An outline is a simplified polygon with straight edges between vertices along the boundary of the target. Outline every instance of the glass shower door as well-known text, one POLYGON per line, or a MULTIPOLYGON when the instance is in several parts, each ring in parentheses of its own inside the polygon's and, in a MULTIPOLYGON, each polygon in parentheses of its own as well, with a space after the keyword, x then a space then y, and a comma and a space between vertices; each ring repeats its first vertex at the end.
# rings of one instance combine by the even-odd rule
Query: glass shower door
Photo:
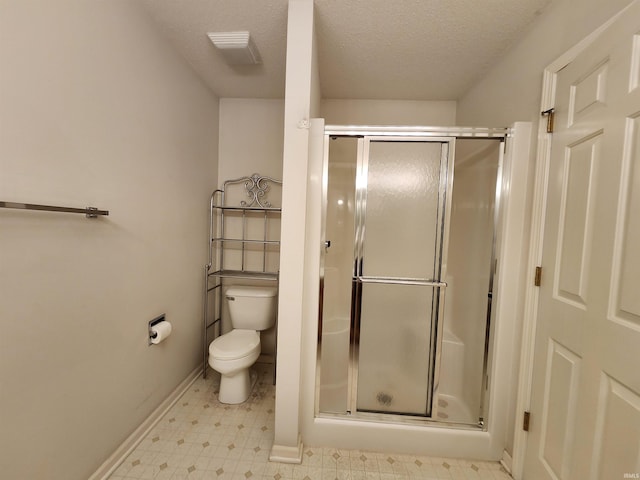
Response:
POLYGON ((354 295, 352 332, 354 369, 352 380, 351 411, 393 413, 431 417, 434 382, 436 378, 436 335, 443 291, 443 262, 445 251, 447 192, 451 177, 449 154, 451 140, 372 137, 365 137, 359 163, 356 193, 356 240, 353 285, 354 295))

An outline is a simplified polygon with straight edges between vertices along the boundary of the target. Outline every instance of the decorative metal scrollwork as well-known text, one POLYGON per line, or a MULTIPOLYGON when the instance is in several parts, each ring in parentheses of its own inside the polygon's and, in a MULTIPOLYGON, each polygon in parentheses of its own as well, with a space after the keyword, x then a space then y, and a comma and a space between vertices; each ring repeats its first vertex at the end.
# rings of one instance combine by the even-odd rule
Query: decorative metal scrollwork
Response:
POLYGON ((245 177, 238 179, 225 182, 225 184, 244 183, 244 187, 249 201, 244 200, 240 201, 240 206, 247 208, 253 207, 268 208, 272 207, 271 201, 266 200, 266 196, 270 189, 272 183, 282 185, 281 181, 254 173, 249 177, 245 177))

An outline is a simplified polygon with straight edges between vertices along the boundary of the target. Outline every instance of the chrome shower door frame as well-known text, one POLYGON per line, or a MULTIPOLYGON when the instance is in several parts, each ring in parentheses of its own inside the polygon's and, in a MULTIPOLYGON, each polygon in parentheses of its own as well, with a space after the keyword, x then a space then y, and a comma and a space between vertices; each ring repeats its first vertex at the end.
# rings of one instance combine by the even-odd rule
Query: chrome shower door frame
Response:
MULTIPOLYGON (((431 408, 431 417, 377 413, 358 412, 356 408, 358 369, 358 333, 355 327, 359 327, 359 302, 357 285, 358 255, 361 244, 354 243, 351 319, 349 344, 348 389, 348 404, 344 414, 324 412, 320 410, 320 384, 322 356, 320 351, 323 330, 324 266, 324 255, 321 255, 320 268, 320 297, 318 327, 318 343, 314 416, 339 418, 347 414, 352 420, 383 422, 390 422, 396 424, 429 424, 435 426, 463 428, 486 428, 486 416, 481 415, 479 424, 471 424, 447 421, 437 418, 438 404, 432 401, 438 397, 442 342, 443 336, 446 281, 430 282, 420 279, 407 278, 398 280, 410 285, 428 285, 438 289, 438 307, 431 312, 440 320, 434 325, 435 335, 431 335, 432 351, 435 355, 430 374, 434 380, 429 401, 436 404, 431 408)), ((329 150, 330 139, 338 137, 358 138, 357 156, 358 172, 364 159, 366 139, 389 140, 403 140, 445 142, 449 146, 447 170, 445 206, 443 219, 446 227, 440 237, 442 268, 439 280, 445 279, 449 237, 449 229, 451 213, 451 199, 456 139, 494 139, 503 142, 512 134, 510 128, 457 127, 382 126, 326 125, 324 132, 324 153, 321 208, 322 206, 321 248, 326 252, 327 244, 325 225, 326 220, 329 150)), ((362 178, 357 177, 356 190, 356 239, 361 237, 362 233, 358 224, 364 213, 362 198, 367 186, 362 184, 362 178)), ((381 282, 381 279, 363 277, 359 279, 359 284, 381 282)), ((486 379, 488 354, 486 349, 482 377, 486 379)), ((487 406, 483 382, 482 411, 487 406)), ((486 333, 488 337, 490 327, 487 323, 486 333)), ((502 147, 501 156, 505 153, 502 147)), ((502 183, 498 177, 498 184, 502 183)))
POLYGON ((366 135, 359 138, 357 162, 354 259, 350 344, 350 366, 348 378, 348 412, 352 414, 362 414, 363 410, 358 410, 358 380, 360 368, 360 342, 362 291, 365 284, 409 285, 433 287, 432 305, 429 323, 424 323, 429 329, 428 362, 428 372, 426 380, 427 393, 425 415, 397 412, 403 415, 432 418, 436 415, 437 407, 433 401, 437 394, 443 323, 444 304, 448 230, 451 209, 450 194, 452 190, 455 146, 455 137, 440 137, 416 135, 383 135, 366 135), (440 144, 440 173, 439 177, 434 268, 433 277, 414 278, 367 276, 363 271, 368 184, 370 149, 372 142, 395 142, 402 143, 411 142, 440 144))

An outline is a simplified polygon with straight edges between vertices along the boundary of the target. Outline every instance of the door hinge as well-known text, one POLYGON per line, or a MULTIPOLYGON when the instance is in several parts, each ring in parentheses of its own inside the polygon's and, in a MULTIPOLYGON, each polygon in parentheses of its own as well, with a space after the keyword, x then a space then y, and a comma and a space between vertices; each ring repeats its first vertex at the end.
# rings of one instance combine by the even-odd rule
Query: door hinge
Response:
POLYGON ((530 419, 530 413, 529 411, 525 411, 523 417, 523 430, 528 432, 529 431, 530 419))
POLYGON ((548 109, 548 110, 541 112, 541 115, 547 117, 547 123, 546 132, 549 133, 553 133, 554 129, 555 113, 555 109, 553 108, 548 109))
POLYGON ((535 269, 534 285, 538 287, 541 285, 542 272, 542 268, 541 266, 537 266, 535 269))

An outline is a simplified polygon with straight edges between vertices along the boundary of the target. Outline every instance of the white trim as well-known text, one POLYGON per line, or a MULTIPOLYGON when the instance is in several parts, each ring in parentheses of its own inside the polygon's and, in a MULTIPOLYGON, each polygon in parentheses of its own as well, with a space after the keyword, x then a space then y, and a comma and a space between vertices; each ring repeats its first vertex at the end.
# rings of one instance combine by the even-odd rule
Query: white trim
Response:
MULTIPOLYGON (((529 255, 526 273, 524 317, 523 321, 520 366, 518 377, 518 387, 517 391, 512 472, 513 477, 517 480, 522 477, 527 437, 521 426, 522 412, 529 410, 531 391, 538 299, 538 289, 533 284, 535 268, 540 265, 542 254, 542 242, 546 201, 550 146, 549 138, 546 132, 546 122, 539 122, 538 139, 533 206, 529 255)), ((542 101, 543 111, 551 98, 551 92, 555 90, 555 74, 547 70, 544 72, 542 101)))
POLYGON ((500 463, 505 469, 510 475, 512 471, 512 464, 513 460, 510 454, 505 450, 504 449, 502 460, 501 458, 500 463))
POLYGON ((115 451, 87 480, 107 480, 129 455, 142 441, 170 409, 199 377, 202 373, 202 367, 198 365, 169 395, 115 451))
MULTIPOLYGON (((546 122, 539 122, 535 180, 529 257, 527 269, 527 279, 532 280, 527 283, 524 314, 518 387, 517 394, 512 477, 517 480, 522 479, 527 445, 527 433, 521 429, 521 413, 530 409, 538 303, 538 288, 534 287, 533 282, 535 267, 541 265, 547 195, 548 174, 551 150, 551 135, 546 132, 546 122)), ((635 2, 627 6, 545 68, 543 75, 541 112, 553 107, 555 102, 557 74, 589 46, 635 2)))
POLYGON ((491 331, 492 352, 490 358, 487 372, 489 376, 488 409, 488 430, 492 435, 493 453, 498 458, 505 446, 508 426, 506 413, 513 404, 513 391, 510 387, 513 370, 514 361, 517 356, 514 340, 519 333, 517 321, 523 305, 524 275, 522 246, 525 242, 525 222, 523 213, 526 209, 528 174, 528 160, 531 156, 532 126, 530 122, 517 122, 511 126, 513 134, 507 142, 502 165, 501 184, 499 188, 500 201, 498 222, 496 234, 497 269, 494 281, 494 298, 491 331))
POLYGON ((269 458, 269 461, 274 462, 297 464, 302 464, 303 445, 299 434, 297 444, 296 446, 273 445, 269 458))

